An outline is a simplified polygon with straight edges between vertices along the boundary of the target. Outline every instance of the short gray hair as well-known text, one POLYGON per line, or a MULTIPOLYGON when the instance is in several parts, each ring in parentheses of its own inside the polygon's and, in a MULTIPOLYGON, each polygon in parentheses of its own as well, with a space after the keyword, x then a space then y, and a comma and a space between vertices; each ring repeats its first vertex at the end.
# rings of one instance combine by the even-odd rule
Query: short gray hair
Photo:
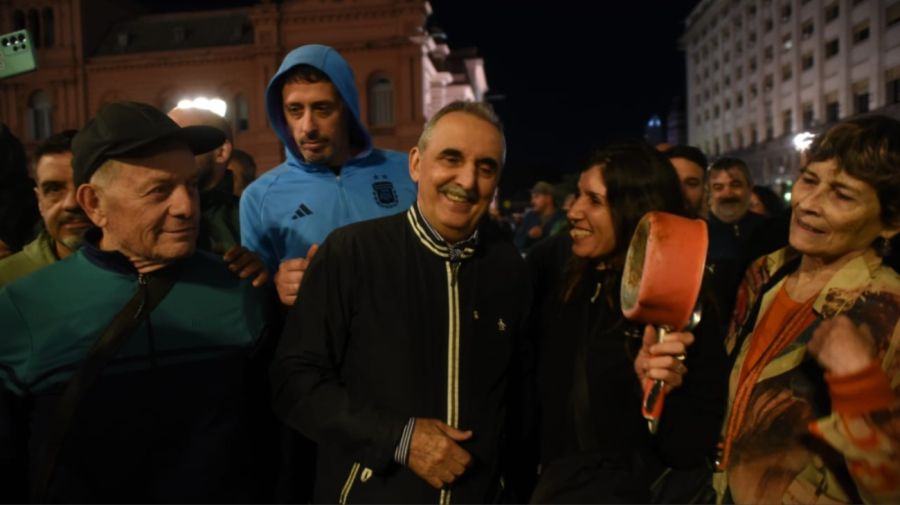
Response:
POLYGON ((470 114, 489 123, 496 128, 500 134, 502 143, 502 156, 501 163, 505 165, 506 151, 506 144, 504 128, 499 118, 491 105, 485 102, 459 101, 453 101, 443 107, 437 112, 429 118, 424 127, 417 144, 419 151, 424 151, 427 147, 432 135, 435 125, 446 115, 450 113, 459 112, 470 114))
POLYGON ((91 176, 88 182, 89 183, 102 188, 108 188, 109 186, 119 174, 121 169, 121 161, 112 158, 104 160, 91 176))

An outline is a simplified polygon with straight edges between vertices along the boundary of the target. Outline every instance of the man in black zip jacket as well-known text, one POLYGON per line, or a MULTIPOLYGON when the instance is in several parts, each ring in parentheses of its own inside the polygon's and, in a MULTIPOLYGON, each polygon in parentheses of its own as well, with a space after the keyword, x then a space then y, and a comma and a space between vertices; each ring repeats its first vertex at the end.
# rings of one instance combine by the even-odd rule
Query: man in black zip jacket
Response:
POLYGON ((519 481, 511 468, 523 462, 510 449, 519 446, 531 420, 529 401, 533 356, 520 328, 526 315, 530 290, 524 264, 514 247, 484 218, 496 188, 505 156, 505 142, 499 121, 486 104, 454 102, 431 117, 410 157, 410 175, 418 184, 417 202, 405 213, 355 224, 333 231, 313 260, 288 318, 272 369, 275 409, 288 425, 318 442, 315 493, 316 502, 433 503, 467 502, 486 503, 506 499, 525 501, 527 496, 510 494, 519 481))

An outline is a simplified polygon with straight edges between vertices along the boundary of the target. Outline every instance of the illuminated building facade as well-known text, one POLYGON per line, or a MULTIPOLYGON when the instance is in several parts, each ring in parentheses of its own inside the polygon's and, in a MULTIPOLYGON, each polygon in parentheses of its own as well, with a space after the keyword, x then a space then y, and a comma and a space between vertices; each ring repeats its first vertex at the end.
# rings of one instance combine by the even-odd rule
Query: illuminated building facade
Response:
POLYGON ((481 100, 488 89, 482 61, 473 51, 451 52, 441 37, 429 35, 424 26, 432 8, 426 0, 283 0, 280 4, 265 0, 244 8, 154 14, 134 0, 0 0, 0 32, 29 28, 38 53, 38 71, 0 81, 0 117, 29 149, 52 132, 81 126, 103 103, 121 100, 143 101, 167 110, 185 98, 203 97, 223 99, 227 105, 226 116, 234 126, 236 146, 252 154, 263 171, 281 162, 284 150, 268 125, 264 105, 264 89, 287 51, 306 43, 319 43, 333 46, 341 52, 353 67, 360 92, 361 113, 378 147, 407 150, 414 144, 427 117, 452 99, 481 100))
POLYGON ((758 183, 786 183, 795 177, 800 160, 793 139, 803 132, 820 132, 836 121, 860 114, 879 113, 900 118, 900 0, 702 0, 688 17, 682 43, 686 53, 688 141, 714 157, 721 155, 738 156, 748 161, 758 183))

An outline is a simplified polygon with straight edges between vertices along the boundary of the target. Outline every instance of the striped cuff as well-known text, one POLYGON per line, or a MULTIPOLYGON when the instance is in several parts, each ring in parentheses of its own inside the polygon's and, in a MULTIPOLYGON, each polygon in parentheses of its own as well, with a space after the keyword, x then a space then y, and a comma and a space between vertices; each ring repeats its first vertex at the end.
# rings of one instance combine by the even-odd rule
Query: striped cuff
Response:
POLYGON ((413 432, 415 427, 415 418, 410 418, 402 432, 400 440, 394 452, 394 461, 401 465, 406 466, 413 432))

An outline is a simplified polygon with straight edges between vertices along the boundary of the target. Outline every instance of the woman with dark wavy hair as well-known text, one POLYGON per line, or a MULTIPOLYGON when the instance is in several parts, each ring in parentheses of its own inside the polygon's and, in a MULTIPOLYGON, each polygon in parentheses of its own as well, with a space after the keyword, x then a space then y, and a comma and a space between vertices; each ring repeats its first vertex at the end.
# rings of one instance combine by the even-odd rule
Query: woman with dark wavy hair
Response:
MULTIPOLYGON (((539 349, 538 377, 541 421, 540 478, 532 500, 539 503, 646 503, 657 498, 665 475, 677 468, 686 492, 697 488, 690 479, 703 477, 707 457, 713 455, 724 399, 722 337, 714 333, 719 326, 712 302, 708 303, 702 324, 695 329, 696 339, 684 364, 671 365, 692 370, 681 387, 668 397, 657 435, 651 435, 641 414, 642 389, 633 364, 646 329, 624 318, 619 301, 620 284, 629 242, 641 218, 649 211, 663 211, 684 216, 688 214, 677 174, 665 156, 644 144, 611 145, 597 152, 579 178, 577 198, 568 213, 570 233, 536 249, 529 257, 535 279, 537 306, 535 327, 539 349)), ((674 333, 663 346, 676 354, 695 341, 691 333, 674 333)), ((666 499, 688 501, 692 496, 666 490, 666 499)), ((681 376, 665 375, 668 384, 681 376)))

